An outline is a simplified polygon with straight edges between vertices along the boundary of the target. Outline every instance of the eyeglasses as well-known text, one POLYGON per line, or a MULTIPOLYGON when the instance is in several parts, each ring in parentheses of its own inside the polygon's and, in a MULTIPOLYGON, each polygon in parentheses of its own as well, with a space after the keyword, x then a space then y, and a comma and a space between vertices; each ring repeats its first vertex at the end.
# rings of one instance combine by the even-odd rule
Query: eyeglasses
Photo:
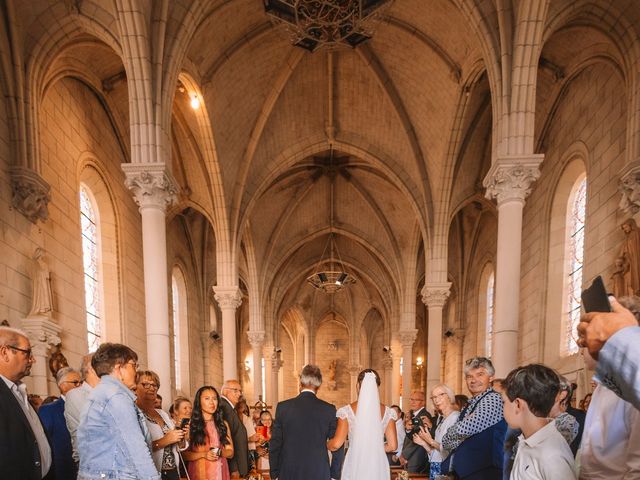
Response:
POLYGON ((231 387, 226 388, 229 390, 231 390, 237 392, 241 395, 243 394, 242 389, 235 388, 231 387))
POLYGON ((149 390, 153 389, 156 390, 159 388, 159 385, 155 383, 149 382, 140 382, 140 384, 144 389, 149 390))
POLYGON ((83 382, 80 380, 75 380, 71 381, 64 381, 60 383, 68 383, 72 384, 76 386, 80 386, 83 382))
POLYGON ((438 398, 444 395, 447 395, 447 393, 443 392, 438 394, 437 394, 430 397, 431 400, 434 401, 438 398))
POLYGON ((418 402, 423 401, 423 398, 411 398, 411 396, 409 400, 412 401, 418 402))
POLYGON ((139 369, 139 363, 132 360, 131 360, 127 362, 127 364, 132 365, 136 371, 139 369))
POLYGON ((31 358, 33 357, 33 353, 31 348, 27 349, 23 349, 12 345, 7 345, 7 347, 15 351, 18 351, 24 353, 27 358, 31 358))

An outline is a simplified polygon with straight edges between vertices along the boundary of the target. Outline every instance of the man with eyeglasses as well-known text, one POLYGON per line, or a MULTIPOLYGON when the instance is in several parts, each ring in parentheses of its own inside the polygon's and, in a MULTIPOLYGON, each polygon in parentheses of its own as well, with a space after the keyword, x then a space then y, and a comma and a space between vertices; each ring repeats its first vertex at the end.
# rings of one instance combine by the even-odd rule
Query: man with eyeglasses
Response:
POLYGON ((151 454, 151 439, 144 415, 135 404, 136 396, 132 391, 136 385, 136 375, 138 368, 138 355, 130 348, 123 344, 102 343, 92 357, 92 367, 101 380, 89 395, 81 419, 77 436, 77 443, 80 460, 78 480, 94 480, 103 478, 160 480, 161 476, 154 463, 151 454))
POLYGON ((233 379, 225 381, 221 389, 221 398, 219 403, 219 407, 222 411, 224 420, 229 424, 234 448, 234 456, 228 460, 231 478, 236 478, 245 477, 249 470, 248 437, 246 429, 242 421, 239 417, 235 410, 235 406, 242 395, 242 391, 240 383, 237 380, 233 379))
POLYGON ((421 391, 413 391, 410 396, 409 400, 410 414, 406 416, 405 425, 405 430, 406 434, 402 448, 401 455, 399 459, 401 465, 406 468, 409 473, 427 473, 428 461, 428 455, 424 448, 413 441, 413 423, 414 419, 420 418, 424 425, 430 428, 430 416, 426 408, 426 402, 425 393, 421 391))
POLYGON ((64 414, 67 394, 72 390, 80 386, 82 382, 79 372, 70 367, 63 367, 56 373, 56 381, 62 397, 49 404, 41 406, 38 413, 52 450, 52 468, 56 479, 76 479, 77 471, 72 454, 72 446, 70 434, 66 425, 64 414))
POLYGON ((35 361, 33 357, 29 340, 24 332, 8 327, 0 327, 0 398, 0 473, 3 479, 39 480, 47 474, 51 466, 51 450, 39 417, 28 402, 26 387, 21 380, 30 374, 31 367, 35 361))

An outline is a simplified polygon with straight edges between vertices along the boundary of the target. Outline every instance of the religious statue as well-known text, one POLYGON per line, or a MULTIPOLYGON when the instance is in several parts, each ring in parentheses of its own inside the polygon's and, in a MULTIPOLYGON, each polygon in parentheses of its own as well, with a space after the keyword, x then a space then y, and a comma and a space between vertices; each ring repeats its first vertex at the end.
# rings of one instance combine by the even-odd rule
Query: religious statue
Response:
POLYGON ((327 386, 328 390, 335 391, 337 388, 336 376, 337 364, 337 360, 333 359, 329 364, 328 371, 328 377, 327 386))
POLYGON ((624 296, 633 295, 633 290, 631 286, 631 276, 629 263, 625 257, 621 256, 616 258, 615 263, 615 268, 611 276, 612 284, 612 289, 614 296, 618 298, 624 296))
POLYGON ((640 293, 640 231, 637 226, 635 220, 631 219, 627 219, 621 226, 622 229, 626 237, 621 249, 620 256, 623 257, 629 266, 629 274, 631 291, 634 295, 640 293))
POLYGON ((56 345, 52 351, 51 356, 49 360, 49 367, 52 374, 55 379, 57 372, 61 369, 69 366, 68 361, 62 352, 60 345, 56 345))
POLYGON ((32 273, 32 305, 28 316, 45 316, 50 317, 53 309, 51 285, 50 280, 50 272, 48 266, 44 260, 45 250, 41 248, 37 248, 33 256, 34 266, 32 273))

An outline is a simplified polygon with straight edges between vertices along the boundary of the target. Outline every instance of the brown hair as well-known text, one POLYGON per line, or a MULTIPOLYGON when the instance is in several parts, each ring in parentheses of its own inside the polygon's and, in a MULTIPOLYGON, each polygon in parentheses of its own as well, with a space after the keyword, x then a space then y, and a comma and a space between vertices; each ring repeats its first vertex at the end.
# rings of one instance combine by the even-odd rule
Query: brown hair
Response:
POLYGON ((360 372, 357 378, 357 382, 358 388, 359 388, 363 381, 366 373, 370 372, 374 374, 376 381, 377 386, 379 387, 381 383, 381 381, 378 373, 373 369, 367 368, 369 369, 365 369, 360 372))

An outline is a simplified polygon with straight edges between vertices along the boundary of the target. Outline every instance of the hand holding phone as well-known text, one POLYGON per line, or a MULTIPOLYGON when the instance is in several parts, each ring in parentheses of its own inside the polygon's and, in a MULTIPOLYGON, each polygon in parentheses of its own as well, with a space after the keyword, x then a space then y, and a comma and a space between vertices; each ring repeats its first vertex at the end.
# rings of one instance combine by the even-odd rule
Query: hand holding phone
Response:
POLYGON ((604 284, 603 280, 601 276, 597 276, 593 281, 590 287, 582 291, 581 297, 582 301, 582 305, 586 313, 593 312, 611 312, 612 310, 604 284))

